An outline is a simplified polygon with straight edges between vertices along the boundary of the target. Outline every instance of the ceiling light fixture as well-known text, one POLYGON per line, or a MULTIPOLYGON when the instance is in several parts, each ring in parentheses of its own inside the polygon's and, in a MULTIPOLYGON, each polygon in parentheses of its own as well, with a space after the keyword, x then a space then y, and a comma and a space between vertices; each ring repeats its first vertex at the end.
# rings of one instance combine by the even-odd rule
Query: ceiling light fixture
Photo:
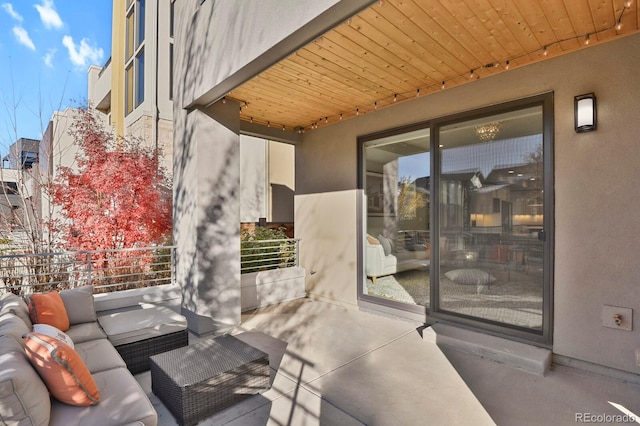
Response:
POLYGON ((485 124, 476 126, 475 129, 477 136, 483 141, 490 141, 494 139, 499 132, 501 128, 502 124, 501 122, 491 122, 485 124))

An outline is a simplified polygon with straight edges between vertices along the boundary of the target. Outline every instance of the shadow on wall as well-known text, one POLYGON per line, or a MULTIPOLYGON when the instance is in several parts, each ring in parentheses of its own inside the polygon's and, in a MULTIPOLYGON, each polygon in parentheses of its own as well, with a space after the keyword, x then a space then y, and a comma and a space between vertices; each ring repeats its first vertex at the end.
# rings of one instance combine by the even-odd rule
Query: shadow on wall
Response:
POLYGON ((202 120, 208 119, 200 112, 183 110, 185 103, 197 90, 198 76, 205 75, 207 52, 213 49, 209 23, 213 17, 216 0, 210 0, 208 7, 201 7, 197 2, 181 4, 178 9, 176 41, 183 53, 176 57, 175 68, 176 97, 174 107, 174 220, 179 219, 182 225, 174 227, 175 236, 178 284, 182 287, 183 307, 202 315, 214 316, 233 299, 239 299, 239 286, 229 286, 229 274, 239 274, 239 259, 235 250, 222 250, 221 247, 227 247, 229 239, 238 237, 239 228, 225 223, 227 205, 237 197, 237 182, 226 172, 238 155, 239 144, 223 147, 218 154, 222 159, 217 175, 209 177, 206 182, 199 181, 199 188, 208 187, 206 193, 211 195, 206 199, 197 196, 206 192, 193 187, 192 180, 198 178, 196 145, 195 131, 202 120), (200 16, 206 11, 209 16, 200 16), (204 215, 205 221, 198 218, 204 215))

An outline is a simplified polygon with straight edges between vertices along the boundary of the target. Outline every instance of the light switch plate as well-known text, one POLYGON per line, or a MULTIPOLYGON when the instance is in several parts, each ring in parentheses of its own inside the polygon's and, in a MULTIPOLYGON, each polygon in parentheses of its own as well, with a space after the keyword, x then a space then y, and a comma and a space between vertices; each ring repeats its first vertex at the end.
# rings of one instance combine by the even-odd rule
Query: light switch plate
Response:
POLYGON ((627 331, 632 331, 632 309, 628 308, 605 305, 603 305, 602 314, 602 326, 627 331), (616 315, 619 315, 620 319, 620 324, 618 325, 615 320, 616 315))

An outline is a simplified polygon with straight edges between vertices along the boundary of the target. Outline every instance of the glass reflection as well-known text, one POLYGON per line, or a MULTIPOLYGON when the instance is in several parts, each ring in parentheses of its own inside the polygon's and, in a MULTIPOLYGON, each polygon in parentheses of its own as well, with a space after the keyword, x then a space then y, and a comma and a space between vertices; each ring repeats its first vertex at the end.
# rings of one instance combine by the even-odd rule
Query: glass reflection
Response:
POLYGON ((534 107, 475 120, 471 120, 442 127, 440 131, 441 155, 441 170, 439 190, 439 253, 440 257, 439 296, 440 309, 458 314, 536 330, 542 329, 543 311, 543 199, 543 130, 542 107, 534 107))
POLYGON ((366 278, 363 290, 364 294, 412 305, 428 306, 429 302, 430 233, 429 226, 430 192, 430 177, 429 128, 370 141, 364 144, 364 186, 367 198, 366 233, 364 256, 366 278))

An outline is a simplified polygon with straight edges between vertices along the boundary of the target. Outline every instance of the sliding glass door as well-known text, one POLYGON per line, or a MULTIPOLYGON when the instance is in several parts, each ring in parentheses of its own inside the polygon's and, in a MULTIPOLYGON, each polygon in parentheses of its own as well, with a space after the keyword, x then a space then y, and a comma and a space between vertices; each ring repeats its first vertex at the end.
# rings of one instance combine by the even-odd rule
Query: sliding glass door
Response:
POLYGON ((366 194, 363 252, 364 274, 361 295, 364 300, 417 313, 415 306, 426 308, 429 316, 509 334, 541 343, 551 343, 553 200, 553 162, 552 157, 553 119, 553 97, 547 94, 433 121, 364 138, 361 142, 362 187, 366 194))
POLYGON ((430 230, 429 219, 430 213, 430 130, 425 128, 379 138, 363 143, 364 186, 366 194, 366 233, 364 254, 365 274, 363 294, 394 302, 410 305, 427 306, 429 302, 430 230))
POLYGON ((491 115, 476 119, 458 121, 439 127, 440 167, 438 191, 439 209, 439 277, 438 307, 440 311, 467 317, 541 332, 543 328, 545 197, 543 106, 535 106, 491 115))

